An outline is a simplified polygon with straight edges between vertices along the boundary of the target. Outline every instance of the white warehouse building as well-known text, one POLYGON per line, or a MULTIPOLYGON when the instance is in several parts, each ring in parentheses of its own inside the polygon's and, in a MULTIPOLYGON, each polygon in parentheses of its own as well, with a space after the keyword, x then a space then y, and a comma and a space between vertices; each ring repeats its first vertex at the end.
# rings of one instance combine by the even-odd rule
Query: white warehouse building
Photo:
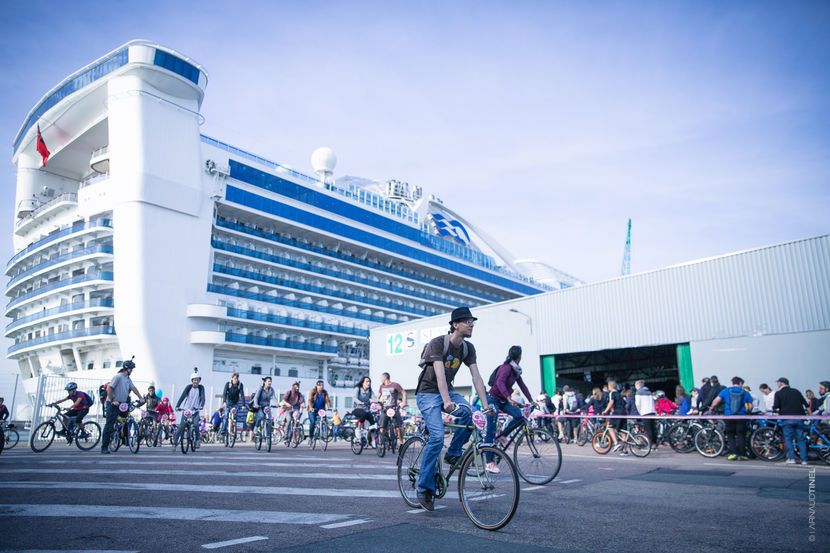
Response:
MULTIPOLYGON (((613 377, 625 384, 644 377, 652 391, 662 389, 673 398, 676 384, 699 387, 702 377, 718 375, 722 383, 738 374, 755 391, 762 382, 774 387, 776 379, 785 375, 795 388, 816 390, 819 381, 830 379, 830 239, 827 235, 695 261, 649 272, 474 308, 472 313, 478 318, 471 341, 476 347, 480 372, 485 380, 514 343, 523 346, 523 377, 533 394, 568 384, 586 393, 613 377)), ((448 332, 448 314, 371 330, 371 375, 376 383, 381 372, 387 372, 407 390, 414 390, 420 370, 417 365, 424 344, 432 337, 448 332)), ((471 394, 470 372, 462 368, 455 381, 457 391, 471 394)))

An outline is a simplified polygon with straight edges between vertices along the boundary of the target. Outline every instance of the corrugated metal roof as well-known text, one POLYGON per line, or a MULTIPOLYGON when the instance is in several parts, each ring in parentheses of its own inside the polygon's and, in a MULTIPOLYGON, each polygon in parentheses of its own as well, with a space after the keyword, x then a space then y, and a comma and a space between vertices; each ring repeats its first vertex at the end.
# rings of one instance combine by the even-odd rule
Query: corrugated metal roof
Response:
POLYGON ((702 260, 648 272, 549 293, 534 297, 539 325, 548 330, 540 335, 540 353, 561 353, 737 337, 812 331, 830 329, 830 235, 816 237, 702 260))

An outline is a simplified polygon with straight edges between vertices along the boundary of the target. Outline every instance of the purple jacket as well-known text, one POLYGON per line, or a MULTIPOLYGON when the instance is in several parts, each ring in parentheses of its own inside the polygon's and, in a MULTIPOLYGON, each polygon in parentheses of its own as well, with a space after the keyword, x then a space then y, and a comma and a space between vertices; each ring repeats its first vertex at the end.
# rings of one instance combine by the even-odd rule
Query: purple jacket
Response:
POLYGON ((532 401, 531 394, 520 376, 517 376, 510 363, 506 362, 498 368, 494 384, 488 394, 501 401, 508 401, 512 394, 513 385, 518 382, 519 386, 526 397, 532 401))

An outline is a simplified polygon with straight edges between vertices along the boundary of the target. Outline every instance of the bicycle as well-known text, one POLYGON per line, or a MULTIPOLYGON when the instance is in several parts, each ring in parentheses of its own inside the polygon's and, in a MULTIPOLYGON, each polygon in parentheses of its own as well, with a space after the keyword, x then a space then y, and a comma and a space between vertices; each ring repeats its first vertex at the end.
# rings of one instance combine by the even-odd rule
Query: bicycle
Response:
POLYGON ((4 436, 0 447, 6 449, 12 449, 19 443, 19 434, 14 424, 3 421, 0 424, 0 432, 4 436))
POLYGON ((253 440, 256 450, 261 450, 264 442, 269 453, 272 449, 273 427, 273 420, 271 416, 271 412, 272 406, 269 405, 262 407, 264 416, 259 422, 254 430, 254 435, 253 440))
POLYGON ((230 409, 228 416, 228 420, 223 439, 225 447, 233 448, 237 440, 237 414, 238 410, 236 406, 230 409))
MULTIPOLYGON (((141 439, 138 425, 131 413, 144 402, 136 401, 131 403, 121 403, 118 405, 119 413, 112 431, 112 438, 109 445, 109 450, 114 453, 125 443, 133 454, 138 453, 141 443, 141 439)), ((109 404, 107 408, 116 408, 114 404, 109 404)))
MULTIPOLYGON (((786 456, 786 445, 780 421, 770 422, 762 419, 761 423, 766 425, 760 427, 753 432, 750 439, 750 447, 757 457, 765 461, 774 462, 783 460, 786 456)), ((813 450, 826 464, 830 464, 830 429, 821 427, 816 421, 811 420, 807 429, 805 439, 807 443, 808 454, 813 450)))
POLYGON ((156 444, 156 436, 155 427, 156 429, 158 414, 154 411, 150 410, 142 413, 142 417, 139 423, 139 440, 144 442, 147 447, 154 447, 156 444))
POLYGON ((576 443, 581 447, 589 442, 598 429, 597 418, 586 416, 582 418, 582 419, 577 429, 577 436, 576 443))
POLYGON ((317 442, 320 441, 323 451, 326 451, 329 442, 332 438, 330 427, 327 417, 327 413, 325 409, 321 409, 317 412, 318 416, 313 429, 313 437, 310 444, 311 449, 315 450, 317 446, 317 442))
POLYGON ((379 458, 383 458, 388 449, 394 455, 398 447, 397 426, 394 421, 395 416, 397 411, 395 407, 388 407, 385 412, 386 416, 384 427, 379 429, 379 434, 377 438, 376 452, 379 458))
MULTIPOLYGON (((646 435, 634 433, 630 431, 628 425, 625 429, 621 428, 616 430, 618 438, 618 443, 622 443, 622 451, 629 450, 634 456, 642 458, 648 456, 651 451, 651 445, 650 441, 646 435)), ((599 431, 595 433, 591 441, 592 447, 596 453, 603 455, 607 454, 612 450, 613 444, 610 433, 611 427, 610 422, 606 420, 599 431)))
POLYGON ((195 412, 188 410, 177 409, 183 411, 181 423, 173 436, 174 452, 177 445, 183 454, 187 454, 188 450, 195 452, 198 447, 199 437, 199 425, 195 418, 195 412), (178 444, 176 437, 178 434, 178 444))
POLYGON ((506 452, 513 444, 513 461, 521 478, 532 485, 544 485, 552 481, 558 474, 561 468, 562 460, 562 454, 559 442, 552 434, 545 430, 534 427, 532 420, 528 418, 533 406, 527 405, 522 407, 522 412, 526 422, 513 430, 509 436, 502 442, 494 445, 506 452))
MULTIPOLYGON (((476 437, 475 429, 482 430, 485 426, 463 425, 451 422, 445 426, 472 431, 472 443, 444 475, 442 456, 439 454, 435 475, 435 497, 439 499, 446 495, 452 475, 458 471, 458 495, 465 513, 474 525, 482 529, 494 531, 502 528, 510 522, 517 509, 520 493, 519 479, 516 467, 504 451, 494 446, 480 445, 476 437), (486 468, 485 455, 492 456, 493 461, 499 469, 498 473, 489 472, 486 468)), ((429 431, 425 429, 425 437, 412 436, 400 448, 397 464, 397 477, 399 490, 405 503, 410 507, 419 507, 417 496, 417 483, 420 471, 421 458, 429 431)))
POLYGON ((371 440, 375 440, 374 445, 377 448, 377 424, 372 424, 367 428, 365 427, 363 422, 357 421, 356 422, 354 433, 351 439, 351 450, 355 455, 359 455, 365 448, 369 446, 371 440))
POLYGON ((711 421, 701 421, 702 428, 694 435, 694 448, 703 456, 709 458, 713 458, 717 457, 723 453, 725 448, 725 438, 723 432, 719 426, 722 425, 722 421, 713 422, 711 421))
POLYGON ((72 430, 68 430, 61 413, 65 410, 58 406, 52 405, 57 411, 51 418, 41 423, 32 431, 29 442, 31 450, 37 453, 43 452, 50 447, 56 435, 60 432, 64 432, 69 445, 74 441, 77 447, 83 451, 87 451, 95 447, 101 439, 101 428, 95 421, 76 422, 72 430))
POLYGON ((286 447, 291 447, 296 448, 305 439, 303 426, 300 420, 300 410, 293 410, 288 416, 288 424, 285 432, 284 443, 286 447))

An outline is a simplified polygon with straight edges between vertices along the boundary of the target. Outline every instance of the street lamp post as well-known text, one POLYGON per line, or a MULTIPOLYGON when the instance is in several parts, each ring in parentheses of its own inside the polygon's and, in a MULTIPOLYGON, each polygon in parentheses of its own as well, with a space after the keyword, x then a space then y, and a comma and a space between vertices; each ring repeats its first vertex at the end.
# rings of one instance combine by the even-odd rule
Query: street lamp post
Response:
POLYGON ((532 317, 529 315, 514 308, 509 309, 510 312, 519 314, 527 318, 527 321, 529 325, 530 329, 530 334, 533 335, 533 328, 532 317))

